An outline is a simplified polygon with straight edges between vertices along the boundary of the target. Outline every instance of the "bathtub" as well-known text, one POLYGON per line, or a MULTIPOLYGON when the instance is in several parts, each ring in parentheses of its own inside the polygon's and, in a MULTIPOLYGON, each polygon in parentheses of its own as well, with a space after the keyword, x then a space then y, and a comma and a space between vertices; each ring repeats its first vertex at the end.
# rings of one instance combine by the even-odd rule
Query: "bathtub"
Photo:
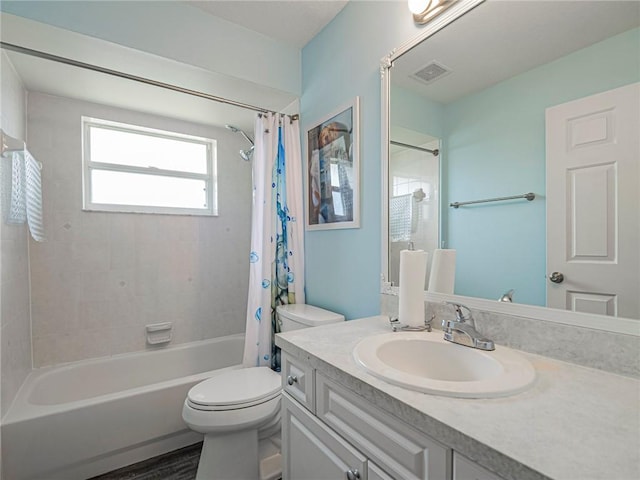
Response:
POLYGON ((182 405, 188 391, 193 385, 228 369, 241 368, 244 336, 240 334, 170 347, 160 350, 121 355, 34 370, 27 378, 2 421, 2 463, 4 478, 13 480, 32 479, 61 480, 84 479, 203 440, 202 436, 188 429, 181 418, 182 405))

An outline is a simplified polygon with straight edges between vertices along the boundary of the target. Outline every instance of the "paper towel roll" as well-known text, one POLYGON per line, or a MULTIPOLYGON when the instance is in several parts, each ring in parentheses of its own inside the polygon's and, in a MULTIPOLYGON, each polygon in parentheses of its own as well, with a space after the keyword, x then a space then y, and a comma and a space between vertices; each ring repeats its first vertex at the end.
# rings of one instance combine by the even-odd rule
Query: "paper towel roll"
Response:
POLYGON ((422 250, 401 250, 400 255, 399 288, 399 321, 404 324, 414 327, 424 326, 424 287, 426 272, 428 253, 422 250))
POLYGON ((434 252, 430 274, 429 278, 428 291, 449 294, 454 294, 455 273, 456 253, 456 249, 436 249, 434 252))

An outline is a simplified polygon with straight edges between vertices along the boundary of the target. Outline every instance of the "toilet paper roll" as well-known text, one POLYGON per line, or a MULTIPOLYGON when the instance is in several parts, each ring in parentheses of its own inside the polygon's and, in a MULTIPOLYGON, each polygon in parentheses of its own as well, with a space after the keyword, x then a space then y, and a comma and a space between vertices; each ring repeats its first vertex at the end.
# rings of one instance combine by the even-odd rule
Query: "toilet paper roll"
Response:
POLYGON ((456 249, 437 249, 434 251, 428 286, 428 291, 449 294, 454 294, 456 256, 456 249))
POLYGON ((401 250, 400 255, 399 292, 399 321, 404 324, 414 327, 424 326, 424 288, 428 255, 424 250, 401 250))

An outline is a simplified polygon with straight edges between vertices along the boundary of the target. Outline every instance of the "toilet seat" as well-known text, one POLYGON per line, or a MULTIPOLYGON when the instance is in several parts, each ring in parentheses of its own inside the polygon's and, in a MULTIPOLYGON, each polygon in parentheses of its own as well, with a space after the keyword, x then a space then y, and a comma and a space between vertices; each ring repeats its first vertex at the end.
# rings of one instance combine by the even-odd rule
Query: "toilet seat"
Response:
POLYGON ((204 411, 227 411, 247 408, 265 403, 279 396, 281 391, 281 376, 267 367, 250 367, 224 372, 196 385, 188 391, 187 404, 194 409, 204 411))

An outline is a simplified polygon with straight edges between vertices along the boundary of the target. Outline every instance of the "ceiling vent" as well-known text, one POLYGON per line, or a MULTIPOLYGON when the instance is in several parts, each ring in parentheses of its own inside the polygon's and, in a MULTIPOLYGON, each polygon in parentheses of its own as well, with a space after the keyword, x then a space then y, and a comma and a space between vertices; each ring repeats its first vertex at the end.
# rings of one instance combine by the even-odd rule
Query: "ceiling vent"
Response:
POLYGON ((433 61, 428 64, 416 72, 411 76, 421 82, 426 84, 430 84, 439 79, 451 73, 451 70, 447 67, 435 61, 433 61))

